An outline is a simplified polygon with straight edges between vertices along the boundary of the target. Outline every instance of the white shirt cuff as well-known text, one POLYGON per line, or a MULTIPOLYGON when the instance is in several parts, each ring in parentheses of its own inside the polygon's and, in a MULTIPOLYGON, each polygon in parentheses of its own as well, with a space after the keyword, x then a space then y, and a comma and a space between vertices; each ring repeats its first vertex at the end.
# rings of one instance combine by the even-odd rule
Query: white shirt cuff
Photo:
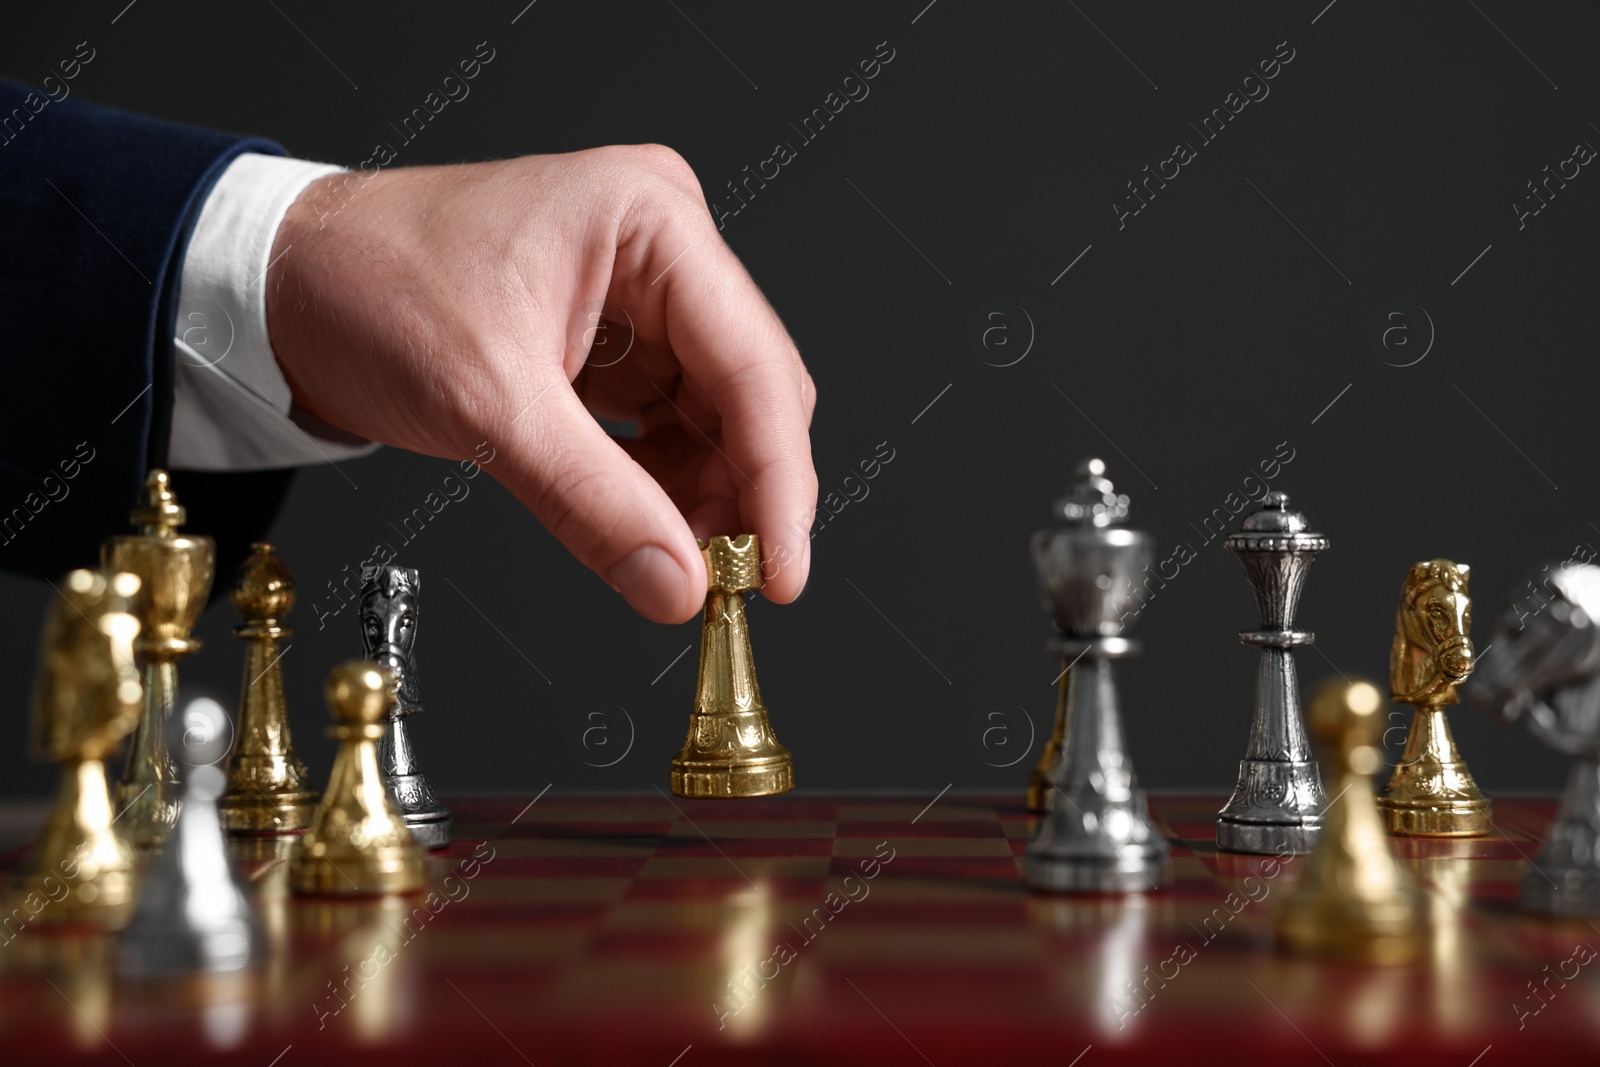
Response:
POLYGON ((380 446, 372 443, 342 444, 301 428, 291 416, 291 392, 270 347, 265 314, 266 277, 276 233, 290 206, 309 183, 343 168, 246 152, 235 159, 220 176, 205 202, 189 243, 182 273, 174 342, 174 402, 167 463, 172 469, 253 470, 313 464, 365 455, 380 446))

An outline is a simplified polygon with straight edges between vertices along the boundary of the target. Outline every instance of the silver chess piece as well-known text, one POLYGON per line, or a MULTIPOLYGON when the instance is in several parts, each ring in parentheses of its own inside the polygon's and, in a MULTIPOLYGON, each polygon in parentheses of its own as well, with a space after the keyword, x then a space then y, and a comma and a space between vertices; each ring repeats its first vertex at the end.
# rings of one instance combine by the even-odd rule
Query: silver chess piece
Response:
POLYGON ((450 809, 435 796, 416 759, 405 720, 423 710, 415 655, 420 579, 417 570, 395 566, 377 566, 363 570, 360 610, 364 658, 389 668, 396 677, 396 700, 389 713, 389 728, 378 741, 378 758, 385 780, 407 826, 419 842, 431 850, 449 845, 453 826, 450 809))
POLYGON ((233 971, 249 966, 262 953, 263 937, 241 875, 229 853, 217 801, 226 788, 226 775, 221 768, 232 742, 231 723, 219 703, 208 698, 196 698, 169 719, 165 734, 166 748, 179 765, 180 803, 176 820, 158 862, 139 888, 133 916, 120 939, 117 961, 120 972, 135 975, 179 974, 194 971, 233 971))
POLYGON ((1242 563, 1254 591, 1261 628, 1240 633, 1240 641, 1261 648, 1255 706, 1245 759, 1241 760, 1235 790, 1218 817, 1216 837, 1219 849, 1254 854, 1311 853, 1321 833, 1326 803, 1320 774, 1308 740, 1293 653, 1296 648, 1313 644, 1315 634, 1294 628, 1294 616, 1310 565, 1330 546, 1327 537, 1310 530, 1305 516, 1288 508, 1288 495, 1276 491, 1267 493, 1260 509, 1246 517, 1240 530, 1227 536, 1224 543, 1242 563))
POLYGON ((1033 535, 1032 552, 1044 604, 1059 632, 1049 647, 1062 657, 1062 757, 1049 772, 1048 809, 1024 856, 1025 878, 1036 889, 1070 892, 1136 892, 1161 888, 1169 873, 1167 844, 1148 818, 1147 800, 1126 753, 1112 662, 1138 653, 1138 644, 1123 634, 1137 613, 1138 581, 1155 557, 1151 535, 1125 527, 1129 497, 1115 493, 1100 459, 1088 459, 1079 465, 1075 489, 1055 504, 1054 513, 1065 524, 1033 535))
POLYGON ((1517 598, 1502 616, 1476 672, 1464 688, 1474 701, 1507 721, 1524 718, 1530 731, 1545 744, 1574 758, 1554 825, 1523 882, 1522 903, 1529 911, 1565 915, 1600 915, 1600 567, 1572 562, 1547 566, 1526 581, 1525 589, 1535 591, 1535 578, 1543 583, 1539 592, 1517 598))

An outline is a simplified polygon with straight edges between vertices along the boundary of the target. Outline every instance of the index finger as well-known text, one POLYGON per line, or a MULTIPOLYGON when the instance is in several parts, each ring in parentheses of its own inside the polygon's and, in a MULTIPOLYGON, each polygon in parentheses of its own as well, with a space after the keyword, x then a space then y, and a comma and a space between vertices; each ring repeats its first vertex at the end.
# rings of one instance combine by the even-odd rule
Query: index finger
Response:
POLYGON ((729 463, 738 493, 738 508, 744 531, 758 534, 762 544, 764 592, 780 604, 792 601, 803 590, 810 567, 809 533, 817 501, 817 479, 812 462, 808 426, 816 391, 793 340, 742 265, 702 214, 700 226, 661 226, 641 251, 636 277, 640 278, 645 316, 640 329, 660 328, 685 374, 711 402, 720 417, 723 458, 729 463))

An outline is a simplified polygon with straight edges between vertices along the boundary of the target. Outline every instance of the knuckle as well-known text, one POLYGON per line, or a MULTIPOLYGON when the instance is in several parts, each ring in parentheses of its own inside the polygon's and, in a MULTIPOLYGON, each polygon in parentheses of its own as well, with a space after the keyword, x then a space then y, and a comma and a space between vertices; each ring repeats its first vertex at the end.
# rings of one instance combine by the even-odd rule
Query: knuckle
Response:
POLYGON ((809 377, 798 364, 773 357, 753 357, 728 372, 725 390, 728 394, 740 397, 764 422, 786 424, 796 411, 804 411, 805 383, 809 377))
POLYGON ((620 148, 631 179, 638 185, 642 194, 659 207, 682 210, 691 208, 701 213, 705 211, 705 197, 698 177, 686 159, 672 148, 658 144, 644 144, 620 148))
POLYGON ((653 174, 681 184, 691 185, 698 189, 699 183, 693 169, 680 153, 665 145, 650 143, 631 147, 638 166, 653 174))

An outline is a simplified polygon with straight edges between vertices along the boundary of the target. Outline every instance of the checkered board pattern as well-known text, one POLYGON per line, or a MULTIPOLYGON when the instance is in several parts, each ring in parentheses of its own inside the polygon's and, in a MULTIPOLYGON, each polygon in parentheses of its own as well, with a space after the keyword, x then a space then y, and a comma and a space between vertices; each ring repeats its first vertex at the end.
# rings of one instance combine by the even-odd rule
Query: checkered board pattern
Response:
POLYGON ((246 975, 136 984, 112 977, 108 941, 83 930, 23 935, 0 949, 0 1043, 5 1062, 64 1061, 151 1064, 212 1060, 276 1066, 358 1062, 368 1054, 423 1063, 871 1064, 1218 1062, 1503 1064, 1600 1056, 1600 962, 1581 964, 1580 945, 1600 946, 1600 925, 1529 917, 1518 910, 1519 882, 1555 811, 1551 800, 1499 799, 1494 835, 1473 840, 1394 840, 1395 850, 1426 888, 1434 930, 1425 958, 1399 967, 1371 968, 1295 959, 1274 951, 1270 920, 1305 865, 1216 852, 1212 821, 1221 797, 1153 796, 1152 811, 1173 846, 1173 883, 1160 894, 1072 897, 1027 892, 1019 857, 1035 823, 1016 799, 792 796, 716 803, 665 797, 567 798, 551 793, 537 799, 457 798, 457 842, 435 856, 434 895, 371 901, 305 900, 286 894, 283 840, 258 841, 245 865, 256 886, 272 955, 246 975))

